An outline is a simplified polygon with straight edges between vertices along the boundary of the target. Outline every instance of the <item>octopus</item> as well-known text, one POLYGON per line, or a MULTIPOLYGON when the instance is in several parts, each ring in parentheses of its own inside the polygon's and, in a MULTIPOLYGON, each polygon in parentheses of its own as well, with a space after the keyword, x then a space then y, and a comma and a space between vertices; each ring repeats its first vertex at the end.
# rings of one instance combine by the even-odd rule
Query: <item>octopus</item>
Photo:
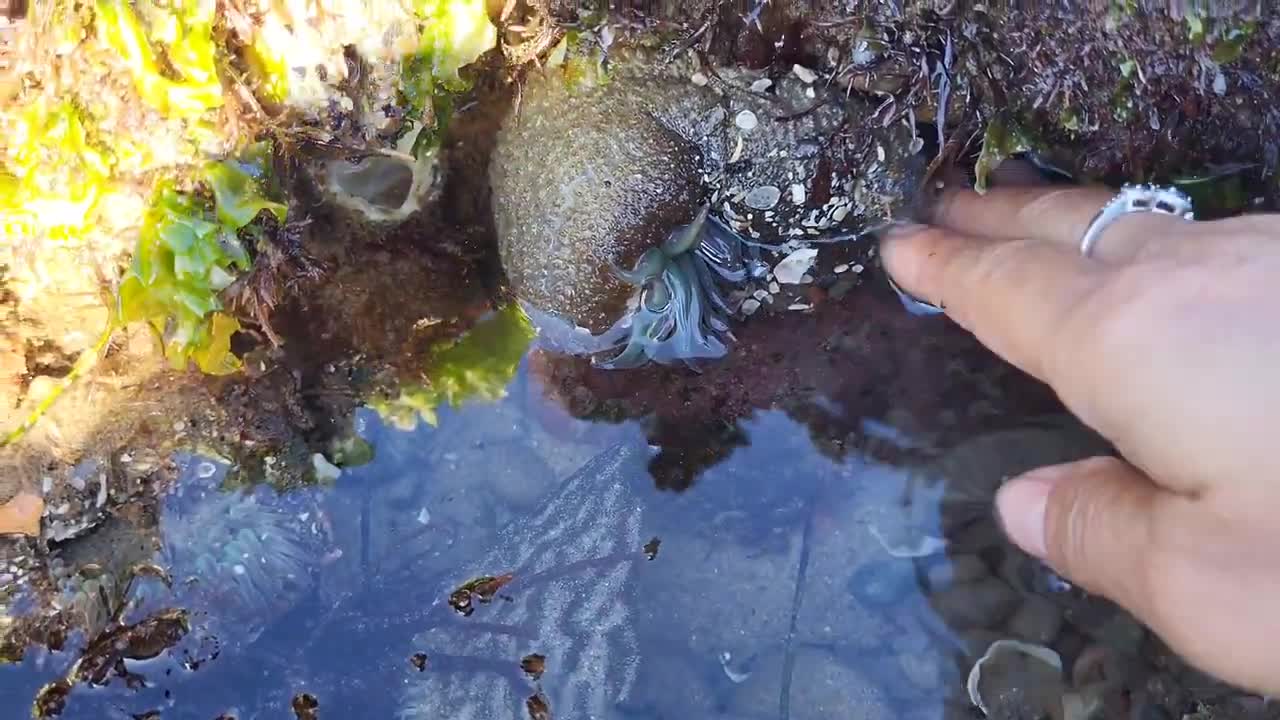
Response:
POLYGON ((734 291, 771 280, 771 259, 822 243, 858 240, 908 210, 923 169, 913 124, 871 122, 877 103, 825 88, 812 74, 799 71, 778 77, 738 67, 705 67, 690 53, 662 63, 640 47, 613 47, 605 64, 589 54, 528 75, 518 103, 500 129, 489 170, 499 254, 511 289, 538 326, 544 342, 559 351, 591 357, 597 366, 613 369, 724 357, 733 338, 734 291))

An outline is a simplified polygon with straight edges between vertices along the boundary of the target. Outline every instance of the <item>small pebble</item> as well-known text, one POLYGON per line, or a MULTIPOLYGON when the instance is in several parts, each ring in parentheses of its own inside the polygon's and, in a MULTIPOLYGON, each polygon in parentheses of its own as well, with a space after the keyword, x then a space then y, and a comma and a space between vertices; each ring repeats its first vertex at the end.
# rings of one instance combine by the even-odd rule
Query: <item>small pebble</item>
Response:
POLYGON ((851 269, 856 274, 861 274, 865 269, 864 265, 858 264, 854 264, 851 269))
POLYGON ((424 525, 428 525, 430 521, 430 514, 427 508, 423 507, 418 514, 416 518, 419 524, 424 525))
POLYGON ((841 264, 833 267, 833 272, 837 274, 841 274, 849 271, 850 267, 848 264, 841 264))
POLYGON ((707 76, 701 72, 695 72, 691 78, 692 83, 697 86, 705 86, 708 84, 709 80, 707 76))
POLYGON ((761 78, 752 83, 751 88, 753 92, 761 93, 767 91, 773 84, 772 80, 768 78, 761 78))
POLYGON ((817 76, 815 72, 805 67, 795 63, 793 66, 793 73, 803 82, 807 84, 812 84, 817 80, 817 76))
POLYGON ((1008 621, 1007 629, 1015 636, 1033 643, 1048 644, 1058 636, 1063 623, 1063 614, 1056 604, 1041 596, 1030 595, 1008 621))
POLYGON ((796 303, 788 306, 788 310, 793 311, 802 311, 812 309, 813 306, 808 304, 802 303, 796 303))
POLYGON ((806 194, 805 187, 801 184, 797 183, 790 186, 790 191, 791 203, 798 205, 803 205, 806 200, 806 194))
POLYGON ((769 292, 775 294, 780 292, 781 288, 779 284, 775 281, 769 283, 768 288, 769 292))
POLYGON ((758 125, 758 120, 755 114, 749 110, 742 110, 735 118, 735 125, 740 129, 744 131, 750 131, 755 129, 758 125))
POLYGON ((769 293, 762 289, 758 289, 753 293, 753 297, 757 300, 761 302, 766 302, 769 298, 769 293))
POLYGON ((749 298, 742 303, 741 312, 745 315, 750 315, 757 311, 761 305, 759 301, 753 298, 749 298))

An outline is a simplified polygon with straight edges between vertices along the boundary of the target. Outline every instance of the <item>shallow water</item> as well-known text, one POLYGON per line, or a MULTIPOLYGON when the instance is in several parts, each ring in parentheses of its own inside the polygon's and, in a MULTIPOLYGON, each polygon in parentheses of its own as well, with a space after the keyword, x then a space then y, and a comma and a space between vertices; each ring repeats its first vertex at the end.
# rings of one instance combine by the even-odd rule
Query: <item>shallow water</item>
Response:
MULTIPOLYGON (((576 420, 567 409, 565 373, 539 351, 527 357, 503 400, 442 411, 437 426, 400 431, 361 409, 354 426, 375 451, 373 462, 345 470, 331 485, 285 499, 263 491, 251 502, 213 489, 227 468, 188 457, 181 487, 195 489, 161 504, 160 536, 184 554, 157 557, 174 575, 172 590, 153 578, 138 581, 136 619, 173 604, 190 610, 191 633, 154 659, 123 661, 134 682, 112 676, 100 686, 75 685, 61 718, 279 718, 537 718, 590 718, 979 718, 964 688, 970 667, 995 639, 1014 638, 1055 648, 1065 664, 1062 684, 1014 679, 990 692, 1006 699, 1003 717, 1032 717, 1073 690, 1096 700, 1095 717, 1176 717, 1193 704, 1192 681, 1135 622, 1103 601, 1085 595, 1005 543, 991 515, 991 498, 1001 479, 1032 467, 1107 451, 1104 443, 1044 400, 1043 389, 1000 364, 939 318, 913 317, 871 294, 855 296, 874 334, 839 325, 858 337, 856 357, 882 357, 882 366, 856 372, 836 359, 842 343, 826 342, 811 363, 782 362, 792 372, 780 381, 763 367, 754 379, 774 386, 737 404, 715 371, 595 376, 598 382, 630 382, 631 400, 653 405, 639 420, 576 420), (474 598, 469 616, 450 607, 450 592, 481 575, 503 578, 490 603, 474 598), (520 666, 532 653, 545 656, 545 672, 535 681, 520 666), (1105 666, 1106 689, 1085 682, 1105 666), (694 412, 703 394, 720 400, 694 412), (969 387, 956 388, 957 363, 969 387)), ((41 685, 66 675, 77 653, 32 651, 19 665, 0 668, 5 717, 21 717, 41 685)), ((837 319, 787 316, 742 337, 747 350, 797 324, 807 333, 837 319)), ((591 398, 629 398, 597 383, 591 398)))

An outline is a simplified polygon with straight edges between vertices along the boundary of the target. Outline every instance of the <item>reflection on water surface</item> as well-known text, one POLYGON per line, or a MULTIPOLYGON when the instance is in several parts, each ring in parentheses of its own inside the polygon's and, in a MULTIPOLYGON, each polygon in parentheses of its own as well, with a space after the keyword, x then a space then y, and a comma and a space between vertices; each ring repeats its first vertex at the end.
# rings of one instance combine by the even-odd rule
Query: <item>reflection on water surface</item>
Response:
POLYGON ((662 368, 610 375, 534 349, 500 401, 472 401, 412 430, 397 429, 366 408, 353 421, 364 459, 321 487, 279 494, 265 487, 226 490, 227 466, 206 457, 185 457, 178 485, 146 514, 124 515, 56 551, 59 578, 75 577, 75 627, 114 636, 109 650, 95 644, 75 666, 84 641, 74 634, 63 652, 33 650, 0 675, 0 688, 20 707, 60 676, 81 680, 42 698, 63 705, 63 718, 367 717, 372 718, 961 718, 975 715, 966 686, 974 661, 987 656, 977 686, 993 717, 1173 717, 1212 687, 1182 670, 1140 626, 1105 602, 1086 596, 1002 541, 989 502, 1001 479, 1034 466, 1107 451, 1097 438, 1054 409, 1036 385, 997 363, 942 321, 916 319, 868 294, 856 320, 834 308, 794 319, 798 332, 827 340, 798 347, 748 327, 741 345, 758 354, 702 369, 662 368), (1027 655, 987 653, 1001 639, 1052 650, 1061 670, 1027 655), (184 612, 172 625, 153 626, 171 606, 184 612), (766 345, 783 356, 771 369, 766 345))

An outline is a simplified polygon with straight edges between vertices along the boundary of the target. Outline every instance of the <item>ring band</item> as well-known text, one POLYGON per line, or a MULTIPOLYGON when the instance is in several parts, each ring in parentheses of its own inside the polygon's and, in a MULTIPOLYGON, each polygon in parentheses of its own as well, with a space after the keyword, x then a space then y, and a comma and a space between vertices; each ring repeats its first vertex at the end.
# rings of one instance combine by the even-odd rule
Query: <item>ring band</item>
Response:
POLYGON ((1175 216, 1189 221, 1194 219, 1193 205, 1191 199, 1178 189, 1171 187, 1159 187, 1148 185, 1125 185, 1116 196, 1105 205, 1094 217, 1081 239, 1079 249, 1082 256, 1089 258, 1104 230, 1113 222, 1123 215, 1139 212, 1148 212, 1175 216))

